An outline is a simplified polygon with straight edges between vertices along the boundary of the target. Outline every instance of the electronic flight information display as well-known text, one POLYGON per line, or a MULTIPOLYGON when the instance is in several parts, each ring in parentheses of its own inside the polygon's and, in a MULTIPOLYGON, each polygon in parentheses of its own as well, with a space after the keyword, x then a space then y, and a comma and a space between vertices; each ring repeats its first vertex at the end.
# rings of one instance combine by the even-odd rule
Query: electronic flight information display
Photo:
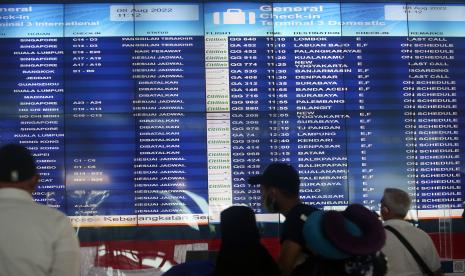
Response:
POLYGON ((337 209, 356 201, 376 211, 384 187, 399 187, 408 191, 414 199, 416 214, 421 218, 459 215, 463 202, 465 79, 465 5, 446 4, 356 3, 175 3, 24 4, 0 4, 0 143, 19 143, 31 149, 37 160, 41 178, 33 199, 64 211, 76 226, 105 226, 207 223, 218 218, 219 211, 233 204, 251 205, 261 221, 276 221, 278 215, 266 213, 262 208, 259 188, 247 185, 247 178, 262 171, 268 163, 278 161, 290 163, 298 169, 301 177, 301 200, 320 208, 337 209))

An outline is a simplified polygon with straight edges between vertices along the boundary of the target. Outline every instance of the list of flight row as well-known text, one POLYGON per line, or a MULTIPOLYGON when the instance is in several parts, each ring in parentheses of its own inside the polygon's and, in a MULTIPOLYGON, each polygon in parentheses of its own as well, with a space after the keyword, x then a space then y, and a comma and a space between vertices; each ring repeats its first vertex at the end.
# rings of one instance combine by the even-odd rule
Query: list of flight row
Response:
POLYGON ((150 214, 205 213, 194 200, 196 196, 206 199, 205 128, 205 116, 191 111, 201 110, 204 103, 204 86, 196 84, 198 79, 204 79, 201 66, 204 59, 202 41, 194 37, 169 37, 165 38, 104 40, 97 38, 69 39, 63 48, 58 39, 41 39, 43 45, 34 39, 22 39, 13 48, 25 50, 4 53, 17 68, 9 77, 2 80, 10 88, 10 102, 4 102, 11 110, 4 115, 2 142, 17 141, 31 148, 39 162, 54 162, 53 166, 39 166, 43 184, 35 195, 37 200, 67 211, 68 215, 150 214), (60 47, 64 50, 40 51, 36 49, 60 47), (111 46, 117 41, 122 41, 118 47, 111 46), (54 148, 42 146, 53 142, 54 148), (72 55, 65 55, 68 48, 72 55))
MULTIPOLYGON (((228 46, 230 102, 231 113, 259 113, 260 120, 247 120, 254 132, 239 128, 231 133, 232 142, 252 144, 252 148, 234 148, 233 156, 244 153, 261 157, 258 163, 267 163, 274 159, 273 155, 296 164, 302 171, 306 186, 327 186, 331 190, 313 189, 302 195, 308 199, 325 198, 328 194, 343 200, 335 204, 344 204, 348 201, 346 169, 313 171, 303 170, 310 163, 316 166, 341 165, 347 162, 347 152, 360 158, 360 177, 362 184, 362 193, 355 193, 352 198, 361 195, 366 204, 374 200, 379 181, 386 174, 382 170, 386 165, 395 164, 407 184, 425 184, 432 174, 406 173, 412 167, 421 166, 421 159, 454 159, 446 166, 432 167, 431 163, 424 163, 426 170, 451 172, 433 174, 444 181, 459 181, 460 149, 458 142, 418 143, 410 140, 439 141, 458 140, 458 118, 460 107, 456 90, 460 72, 451 74, 463 57, 454 52, 461 40, 443 38, 439 41, 422 42, 357 38, 351 41, 321 37, 323 38, 299 38, 303 43, 288 42, 289 38, 249 38, 243 42, 230 38, 228 46), (341 162, 309 160, 306 156, 330 156, 341 162), (391 152, 389 159, 361 162, 381 153, 391 152), (408 160, 400 167, 397 154, 391 149, 406 149, 400 152, 408 160), (399 141, 379 141, 383 135, 394 137, 405 137, 399 141), (393 56, 397 62, 391 66, 384 66, 393 56), (389 122, 399 120, 406 123, 400 127, 389 122), (422 108, 435 111, 421 113, 422 108), (436 152, 425 152, 436 146, 436 152), (379 56, 380 49, 388 54, 379 56), (449 154, 457 152, 454 158, 449 154), (249 139, 236 139, 245 136, 249 139)), ((66 42, 63 51, 50 51, 49 60, 35 58, 36 52, 28 50, 14 55, 27 57, 19 62, 19 68, 49 67, 57 69, 20 69, 20 82, 12 82, 9 74, 1 80, 9 87, 13 86, 13 95, 24 95, 19 104, 15 96, 5 103, 5 113, 32 116, 43 113, 78 113, 74 118, 98 120, 105 113, 136 112, 137 124, 158 123, 165 125, 168 121, 149 121, 152 116, 164 115, 164 111, 193 112, 204 110, 203 88, 198 85, 203 69, 197 66, 203 62, 202 38, 195 47, 194 37, 172 46, 196 48, 194 53, 182 49, 158 50, 160 38, 148 38, 143 42, 127 42, 127 50, 114 49, 110 40, 99 38, 82 38, 69 44, 74 48, 72 60, 65 56, 66 42), (133 74, 128 79, 127 68, 132 68, 133 74), (72 64, 71 75, 66 69, 68 64, 72 64), (121 60, 122 51, 130 58, 121 60), (68 102, 63 109, 59 101, 68 102), (65 64, 65 71, 58 64, 65 64)), ((261 170, 255 157, 246 161, 235 161, 233 175, 242 168, 249 168, 247 175, 261 170)), ((159 139, 147 134, 140 147, 147 147, 159 139)), ((450 198, 450 186, 443 186, 442 198, 450 198)), ((409 189, 428 189, 429 185, 409 185, 409 189)), ((102 126, 114 130, 122 127, 119 123, 102 126)), ((48 42, 42 45, 61 46, 57 39, 55 44, 48 42)), ((436 197, 426 195, 426 204, 436 197)), ((231 126, 243 120, 231 120, 231 126)), ((28 49, 34 43, 24 42, 28 49)), ((123 39, 118 37, 115 46, 123 39)))
MULTIPOLYGON (((274 38, 271 44, 269 38, 234 37, 229 39, 229 58, 231 98, 235 98, 235 90, 242 92, 241 110, 260 110, 270 102, 275 104, 274 109, 280 119, 264 118, 268 122, 279 127, 266 126, 257 119, 253 124, 262 126, 263 131, 277 130, 277 140, 267 136, 255 143, 278 149, 282 161, 289 161, 299 167, 303 181, 301 198, 314 204, 319 197, 321 205, 346 205, 350 198, 375 208, 379 197, 385 187, 394 183, 384 183, 387 175, 395 174, 399 185, 411 191, 420 209, 434 209, 441 205, 460 206, 462 195, 460 167, 461 162, 459 136, 459 114, 461 110, 457 93, 457 81, 463 73, 453 68, 460 68, 461 55, 456 55, 455 51, 463 41, 443 38, 414 38, 408 39, 362 38, 345 39, 324 37, 318 38, 274 38), (273 100, 267 98, 269 79, 273 79, 273 100), (274 65, 266 70, 259 66, 260 61, 274 65), (337 201, 321 200, 329 198, 343 200, 337 201), (275 140, 279 141, 277 146, 270 143, 275 140), (362 184, 353 186, 350 182, 362 184), (349 192, 349 186, 355 187, 349 192)), ((233 160, 237 165, 232 174, 256 174, 256 167, 242 159, 233 160)), ((240 199, 247 201, 257 192, 252 190, 247 198, 242 190, 232 191, 240 199)), ((257 156, 256 160, 271 160, 257 148, 248 154, 257 156)), ((231 118, 231 125, 241 124, 231 118)))

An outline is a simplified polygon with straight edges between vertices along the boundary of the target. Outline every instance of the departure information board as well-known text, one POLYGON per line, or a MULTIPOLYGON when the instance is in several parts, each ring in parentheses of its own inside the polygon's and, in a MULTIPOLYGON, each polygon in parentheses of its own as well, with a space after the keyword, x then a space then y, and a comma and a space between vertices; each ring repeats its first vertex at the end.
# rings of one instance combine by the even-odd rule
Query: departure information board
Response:
POLYGON ((278 216, 263 209, 259 188, 247 185, 247 177, 260 173, 271 162, 291 163, 301 174, 301 201, 326 209, 340 209, 356 201, 376 211, 384 188, 395 187, 407 190, 414 199, 414 208, 419 218, 453 216, 461 214, 464 188, 465 80, 465 5, 448 4, 354 3, 254 3, 250 2, 168 3, 22 4, 0 4, 0 144, 19 143, 29 148, 36 157, 41 178, 33 199, 66 212, 75 226, 108 226, 206 223, 217 220, 220 210, 234 204, 251 205, 261 221, 278 221, 278 216))

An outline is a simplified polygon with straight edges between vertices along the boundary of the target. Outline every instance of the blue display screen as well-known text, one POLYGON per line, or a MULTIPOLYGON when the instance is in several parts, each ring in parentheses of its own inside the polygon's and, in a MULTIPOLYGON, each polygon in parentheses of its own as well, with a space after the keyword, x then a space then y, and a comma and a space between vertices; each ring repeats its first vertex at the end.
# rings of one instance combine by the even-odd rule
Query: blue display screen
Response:
POLYGON ((259 188, 247 184, 248 177, 258 174, 271 162, 291 163, 301 174, 301 201, 326 209, 340 209, 356 201, 375 211, 386 186, 405 189, 412 196, 417 217, 459 216, 463 198, 464 165, 465 6, 454 4, 350 3, 266 3, 238 2, 176 3, 24 4, 0 4, 0 11, 0 133, 0 144, 19 143, 29 148, 35 155, 41 178, 33 199, 66 212, 76 226, 108 226, 206 223, 217 220, 221 210, 233 204, 250 205, 263 221, 274 221, 263 207, 259 188))

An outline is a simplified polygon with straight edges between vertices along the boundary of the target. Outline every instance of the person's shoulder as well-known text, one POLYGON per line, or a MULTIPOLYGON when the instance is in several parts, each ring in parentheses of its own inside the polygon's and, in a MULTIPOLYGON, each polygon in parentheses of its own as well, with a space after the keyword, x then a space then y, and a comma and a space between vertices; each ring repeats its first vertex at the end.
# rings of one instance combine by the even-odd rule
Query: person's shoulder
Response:
POLYGON ((414 235, 416 235, 424 239, 425 242, 429 242, 429 243, 433 244, 433 242, 430 235, 424 230, 420 228, 413 225, 411 225, 411 226, 413 230, 411 231, 414 231, 414 235))
POLYGON ((49 221, 56 222, 63 221, 67 223, 69 223, 69 218, 62 212, 54 208, 38 203, 33 202, 34 210, 34 214, 43 219, 49 221))
POLYGON ((314 207, 309 205, 300 203, 292 208, 286 215, 286 221, 289 223, 296 220, 303 223, 302 216, 308 217, 311 213, 318 210, 314 207))
POLYGON ((389 220, 384 223, 385 226, 390 226, 392 227, 408 238, 409 237, 416 239, 421 238, 419 239, 427 240, 431 241, 429 234, 420 228, 417 227, 409 221, 403 220, 389 220))

